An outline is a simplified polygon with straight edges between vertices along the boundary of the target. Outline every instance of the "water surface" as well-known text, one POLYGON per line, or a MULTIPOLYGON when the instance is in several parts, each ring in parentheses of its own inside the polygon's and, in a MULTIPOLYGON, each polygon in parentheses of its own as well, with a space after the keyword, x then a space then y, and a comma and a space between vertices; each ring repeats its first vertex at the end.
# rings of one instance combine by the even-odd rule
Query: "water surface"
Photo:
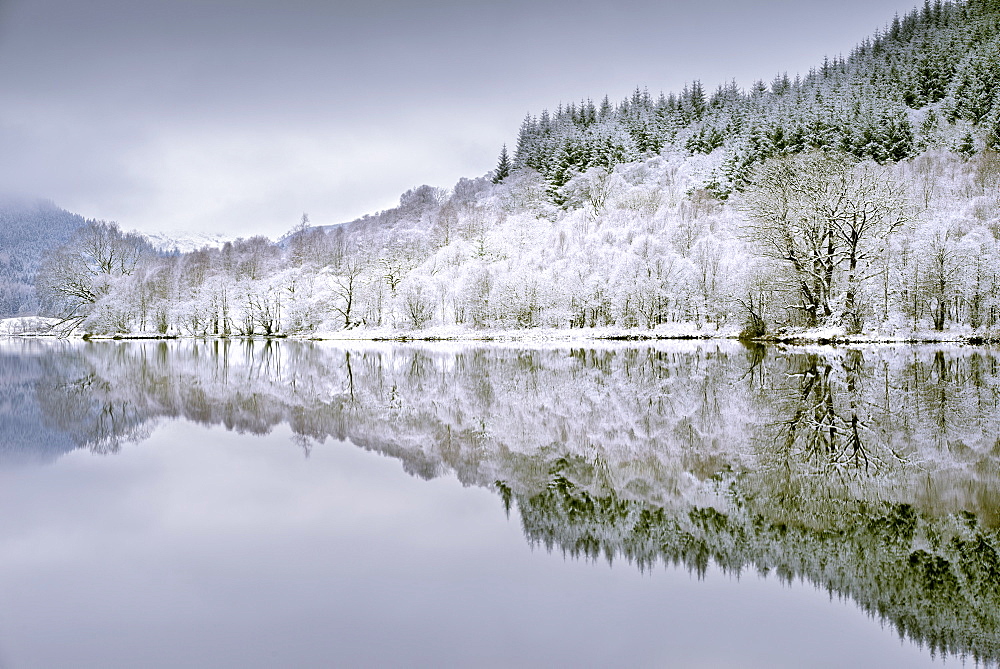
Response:
POLYGON ((976 348, 766 349, 705 342, 648 346, 554 347, 203 342, 7 342, 0 343, 0 659, 9 667, 258 666, 920 666, 965 657, 993 664, 999 655, 998 466, 997 357, 976 348))

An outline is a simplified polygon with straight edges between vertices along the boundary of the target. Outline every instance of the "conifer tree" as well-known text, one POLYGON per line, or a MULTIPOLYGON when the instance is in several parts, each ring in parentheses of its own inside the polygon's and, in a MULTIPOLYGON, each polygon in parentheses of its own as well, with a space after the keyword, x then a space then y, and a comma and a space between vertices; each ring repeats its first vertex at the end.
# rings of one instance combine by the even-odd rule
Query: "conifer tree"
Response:
POLYGON ((512 168, 505 143, 502 148, 492 180, 493 184, 498 184, 508 177, 512 168))
POLYGON ((983 124, 986 129, 985 145, 987 149, 995 152, 1000 151, 1000 90, 998 90, 995 99, 993 109, 984 121, 983 124))
POLYGON ((955 152, 967 157, 974 155, 976 151, 975 140, 971 132, 972 131, 967 131, 958 141, 953 148, 955 152))

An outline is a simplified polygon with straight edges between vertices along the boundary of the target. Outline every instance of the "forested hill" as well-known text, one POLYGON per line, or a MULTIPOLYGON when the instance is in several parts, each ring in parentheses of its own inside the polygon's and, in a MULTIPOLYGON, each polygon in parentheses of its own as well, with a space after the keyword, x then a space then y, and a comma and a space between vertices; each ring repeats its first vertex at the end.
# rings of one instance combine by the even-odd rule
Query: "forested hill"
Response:
POLYGON ((618 327, 667 332, 759 336, 811 328, 850 335, 919 339, 932 329, 955 336, 1000 337, 1000 0, 927 3, 861 43, 847 57, 833 57, 802 76, 753 85, 748 92, 728 84, 710 94, 696 81, 679 94, 656 97, 640 91, 621 103, 573 103, 525 120, 511 157, 504 148, 495 171, 445 189, 422 185, 403 194, 399 206, 343 225, 310 227, 308 217, 278 244, 257 237, 189 253, 159 255, 147 241, 104 222, 90 222, 38 277, 42 292, 65 322, 91 333, 155 332, 199 336, 314 334, 358 327, 415 330, 431 327, 481 329, 618 327))
POLYGON ((59 208, 49 201, 8 198, 0 198, 0 317, 37 313, 39 306, 34 286, 36 275, 46 252, 56 248, 69 240, 73 232, 85 224, 84 218, 59 208))
POLYGON ((576 174, 595 166, 608 168, 659 153, 666 147, 706 154, 723 147, 726 157, 711 187, 721 197, 746 184, 752 166, 769 158, 816 149, 833 148, 880 163, 907 159, 928 148, 943 147, 966 153, 1000 145, 1000 2, 993 0, 946 2, 925 0, 925 4, 859 44, 849 56, 829 58, 803 76, 778 75, 769 85, 760 80, 746 92, 732 82, 710 93, 696 80, 678 94, 653 96, 641 90, 614 106, 606 97, 599 105, 589 99, 526 118, 521 126, 512 167, 530 167, 543 175, 550 197, 559 205, 568 197, 560 189, 576 174))

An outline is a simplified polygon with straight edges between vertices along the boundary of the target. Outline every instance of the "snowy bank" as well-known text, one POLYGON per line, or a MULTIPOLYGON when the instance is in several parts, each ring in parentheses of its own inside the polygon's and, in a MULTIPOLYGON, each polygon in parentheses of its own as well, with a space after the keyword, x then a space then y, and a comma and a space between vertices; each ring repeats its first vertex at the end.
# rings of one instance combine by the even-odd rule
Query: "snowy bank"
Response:
POLYGON ((50 334, 53 327, 60 322, 60 319, 53 318, 33 317, 16 317, 12 318, 0 319, 0 336, 37 336, 50 334))

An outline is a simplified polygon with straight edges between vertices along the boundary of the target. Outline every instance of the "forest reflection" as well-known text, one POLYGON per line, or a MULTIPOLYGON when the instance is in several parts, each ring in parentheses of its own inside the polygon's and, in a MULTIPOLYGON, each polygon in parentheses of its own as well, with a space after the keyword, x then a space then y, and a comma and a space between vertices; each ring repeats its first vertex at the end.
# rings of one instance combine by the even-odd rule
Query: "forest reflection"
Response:
POLYGON ((408 473, 426 478, 454 473, 463 483, 495 489, 509 511, 516 508, 529 542, 584 558, 624 558, 644 569, 675 562, 701 573, 712 561, 733 572, 754 568, 787 579, 804 578, 848 598, 931 648, 991 662, 1000 658, 1000 541, 997 492, 1000 488, 1000 427, 997 356, 992 350, 968 347, 770 348, 725 342, 680 342, 642 346, 391 345, 219 340, 172 342, 68 342, 8 341, 0 344, 0 422, 5 460, 46 459, 76 447, 111 454, 127 443, 142 441, 161 420, 179 418, 256 435, 287 423, 306 454, 329 437, 398 458, 408 473))

